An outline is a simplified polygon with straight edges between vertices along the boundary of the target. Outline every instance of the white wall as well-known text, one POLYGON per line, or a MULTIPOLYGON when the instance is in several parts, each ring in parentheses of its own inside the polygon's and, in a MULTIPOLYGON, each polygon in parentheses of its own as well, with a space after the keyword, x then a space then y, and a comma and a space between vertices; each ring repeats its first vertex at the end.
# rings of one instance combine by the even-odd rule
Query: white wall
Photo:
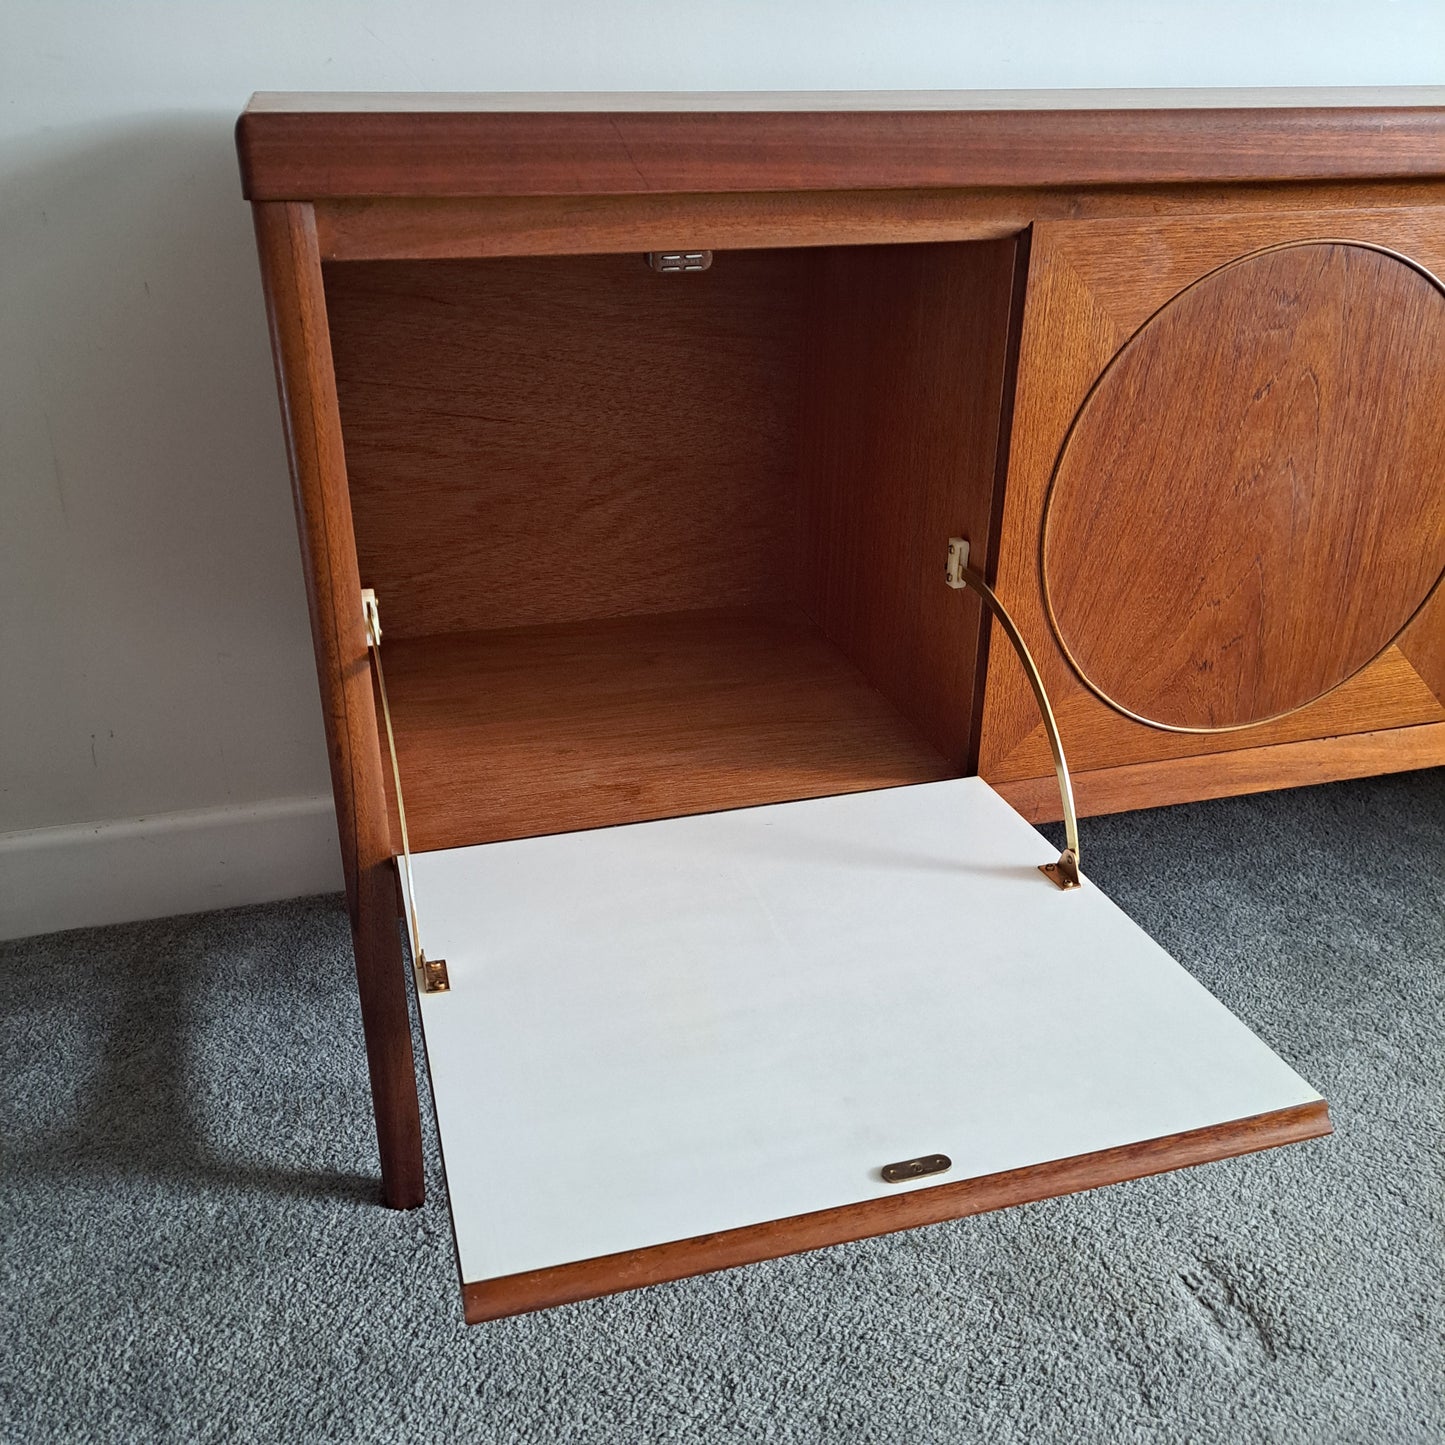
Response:
POLYGON ((230 128, 252 89, 751 89, 1438 83, 1445 54, 1445 5, 1439 0, 995 0, 995 4, 828 0, 548 0, 435 0, 348 4, 341 0, 4 0, 0 5, 0 937, 339 887, 317 695, 248 214, 239 194, 230 128))

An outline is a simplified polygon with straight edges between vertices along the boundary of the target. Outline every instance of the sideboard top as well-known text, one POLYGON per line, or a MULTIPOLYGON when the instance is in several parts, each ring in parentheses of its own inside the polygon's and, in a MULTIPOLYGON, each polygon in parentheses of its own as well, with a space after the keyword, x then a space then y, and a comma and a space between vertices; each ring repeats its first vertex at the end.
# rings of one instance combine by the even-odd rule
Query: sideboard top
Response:
POLYGON ((251 200, 315 200, 370 196, 434 197, 1012 186, 1024 187, 1426 178, 1445 176, 1445 87, 1388 88, 862 92, 596 93, 551 94, 257 93, 236 127, 244 189, 251 200))

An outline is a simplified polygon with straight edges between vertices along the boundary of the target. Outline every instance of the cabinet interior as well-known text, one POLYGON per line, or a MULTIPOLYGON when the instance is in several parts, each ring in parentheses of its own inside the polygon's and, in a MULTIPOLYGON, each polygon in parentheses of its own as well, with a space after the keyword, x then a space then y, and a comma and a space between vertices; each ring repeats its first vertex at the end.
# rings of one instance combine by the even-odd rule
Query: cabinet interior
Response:
POLYGON ((947 538, 969 536, 977 565, 993 556, 1024 246, 1012 237, 984 242, 724 251, 704 273, 656 274, 640 254, 334 263, 325 268, 326 296, 361 582, 380 596, 386 668, 413 848, 418 851, 961 776, 974 770, 984 630, 976 601, 943 585, 947 538))

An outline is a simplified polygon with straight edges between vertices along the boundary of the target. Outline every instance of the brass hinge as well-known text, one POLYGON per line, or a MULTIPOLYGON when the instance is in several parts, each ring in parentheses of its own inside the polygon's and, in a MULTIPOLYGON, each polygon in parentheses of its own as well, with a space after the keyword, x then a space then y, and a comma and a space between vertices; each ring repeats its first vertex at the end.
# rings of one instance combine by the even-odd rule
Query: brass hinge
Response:
POLYGON ((373 589, 362 589, 361 597, 368 648, 380 695, 396 799, 402 846, 402 854, 411 943, 415 956, 415 966, 419 989, 427 994, 450 991, 446 959, 428 959, 421 945, 403 794, 392 721, 380 653, 381 629, 378 600, 373 589))
POLYGON ((428 993, 447 992, 450 988, 446 959, 429 960, 424 951, 418 950, 417 971, 423 991, 428 993))

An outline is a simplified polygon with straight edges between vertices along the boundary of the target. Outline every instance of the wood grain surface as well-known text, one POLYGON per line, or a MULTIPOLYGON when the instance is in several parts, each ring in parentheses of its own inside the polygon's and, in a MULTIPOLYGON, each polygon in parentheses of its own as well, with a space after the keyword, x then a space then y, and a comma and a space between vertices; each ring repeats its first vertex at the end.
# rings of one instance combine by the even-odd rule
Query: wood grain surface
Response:
MULTIPOLYGON (((1255 749, 1305 740, 1424 725, 1445 720, 1445 706, 1398 647, 1391 647, 1381 658, 1321 699, 1276 721, 1228 733, 1166 732, 1141 725, 1107 707, 1073 677, 1055 688, 1062 700, 1056 704, 1056 716, 1072 757, 1076 754, 1092 767, 1117 767, 1157 761, 1162 764, 1199 755, 1223 756, 1234 749, 1255 749)), ((996 766, 1001 779, 1052 771, 1046 736, 1038 721, 996 766)), ((1017 663, 995 652, 997 671, 1015 670, 1017 663)))
POLYGON ((253 200, 344 196, 595 195, 658 192, 991 186, 1036 186, 1409 177, 1445 175, 1445 109, 1436 90, 1423 104, 1312 104, 1251 106, 1246 91, 1232 104, 1179 105, 1144 108, 1102 102, 1091 108, 993 106, 977 95, 950 101, 901 92, 885 109, 840 109, 821 96, 801 110, 798 97, 757 100, 746 111, 720 99, 713 108, 650 109, 641 98, 601 108, 517 109, 437 108, 436 101, 352 98, 352 109, 336 109, 336 98, 272 98, 242 115, 236 131, 244 191, 253 200))
MULTIPOLYGON (((972 244, 727 254, 702 276, 655 276, 636 255, 465 263, 333 265, 327 274, 360 572, 380 597, 389 649, 418 636, 506 629, 519 654, 540 658, 525 627, 698 610, 805 611, 957 772, 970 763, 979 696, 979 609, 940 583, 947 538, 962 531, 976 540, 979 566, 986 556, 1000 471, 1006 368, 1019 302, 1016 240, 972 244)), ((589 698, 574 688, 567 695, 580 715, 589 698)))
POLYGON ((397 885, 375 715, 319 254, 311 209, 305 205, 267 204, 253 208, 275 365, 281 397, 338 824, 380 1158, 384 1202, 408 1209, 424 1202, 424 1177, 404 965, 398 931, 397 885))
MULTIPOLYGON (((1445 765, 1445 721, 1420 725, 1302 740, 1072 773, 1076 803, 1080 814, 1104 814, 1341 780, 1445 765)), ((995 789, 1031 823, 1058 821, 1061 816, 1059 791, 1053 775, 998 782, 995 789)))
POLYGON ((471 1324, 918 1226, 968 1216, 1328 1135, 1332 1128, 1326 1103, 1319 1102, 1141 1143, 762 1224, 463 1286, 464 1315, 471 1324))
POLYGON ((940 779, 955 775, 946 762, 806 619, 795 615, 747 612, 703 612, 385 640, 386 667, 412 844, 419 851, 940 779))
POLYGON ((715 249, 840 246, 1004 239, 1042 221, 1317 211, 1341 207, 1429 206, 1445 204, 1445 185, 1433 179, 1392 182, 1298 183, 1243 187, 1214 184, 1040 189, 996 187, 962 189, 656 194, 610 196, 333 199, 317 203, 317 230, 324 260, 407 260, 592 253, 697 247, 715 249))
POLYGON ((801 439, 797 601, 958 772, 972 771, 975 713, 980 704, 982 614, 976 600, 948 589, 942 580, 949 536, 964 535, 974 541, 973 566, 985 570, 1002 466, 1010 345, 1020 304, 1015 287, 1021 245, 1013 238, 974 244, 837 248, 817 254, 806 354, 801 439))
POLYGON ((1417 676, 1441 706, 1445 710, 1445 584, 1441 585, 1412 621, 1398 640, 1398 649, 1403 661, 1414 670, 1417 676))
POLYGON ((461 263, 335 265, 327 269, 328 299, 361 576, 381 599, 388 638, 641 613, 766 605, 786 589, 796 488, 802 255, 767 251, 726 255, 701 275, 658 275, 639 254, 461 263))
POLYGON ((1114 706, 1156 726, 1202 731, 1249 726, 1292 711, 1326 693, 1374 659, 1415 615, 1445 570, 1445 298, 1436 282, 1393 255, 1358 245, 1305 242, 1257 253, 1216 270, 1169 302, 1132 336, 1091 391, 1061 452, 1044 516, 1042 576, 1054 630, 1084 681, 1114 706))
MULTIPOLYGON (((1207 768, 1172 771, 1175 759, 1445 721, 1445 707, 1411 658, 1434 658, 1445 614, 1437 600, 1427 606, 1393 648, 1341 686, 1294 714, 1235 733, 1185 735, 1148 728, 1110 708, 1084 687, 1051 637, 1040 567, 1041 520, 1054 466, 1076 414, 1112 359, 1153 313, 1200 278, 1245 254, 1286 241, 1342 238, 1397 249, 1438 273, 1445 267, 1445 213, 1425 206, 1376 209, 1040 224, 1035 229, 1016 401, 1003 534, 999 543, 997 589, 1030 639, 1057 711, 1072 767, 1079 773, 1159 762, 1161 796, 1178 800, 1179 779, 1192 776, 1202 788, 1207 768)), ((1011 658, 996 649, 988 682, 979 769, 994 784, 1052 777, 1051 758, 1025 679, 1011 658)), ((1375 583, 1342 579, 1338 590, 1347 597, 1367 593, 1375 583)), ((1281 758, 1281 783, 1290 780, 1290 764, 1281 758)), ((1135 539, 1123 535, 1117 545, 1127 549, 1135 539)), ((1133 430, 1148 430, 1147 416, 1133 430)))

